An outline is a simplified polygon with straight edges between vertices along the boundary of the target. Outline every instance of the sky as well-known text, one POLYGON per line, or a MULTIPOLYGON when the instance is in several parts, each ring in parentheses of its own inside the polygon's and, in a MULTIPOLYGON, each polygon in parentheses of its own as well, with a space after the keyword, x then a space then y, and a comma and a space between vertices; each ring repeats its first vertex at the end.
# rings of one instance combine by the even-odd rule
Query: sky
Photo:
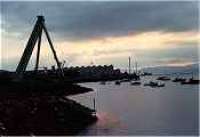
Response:
MULTIPOLYGON (((34 25, 37 19, 36 15, 43 15, 45 18, 45 23, 58 55, 60 61, 66 61, 65 66, 100 65, 106 65, 113 64, 117 68, 126 69, 128 65, 128 58, 130 55, 133 69, 136 61, 139 67, 162 66, 182 66, 195 63, 199 63, 198 57, 200 33, 199 32, 199 12, 198 1, 167 1, 163 2, 159 1, 143 2, 136 1, 116 2, 97 2, 1 2, 1 50, 1 69, 15 70, 28 40, 34 25)), ((40 66, 50 66, 55 64, 54 60, 45 36, 43 35, 42 40, 41 51, 40 66)), ((33 68, 35 62, 36 50, 34 50, 29 65, 29 69, 33 68)))

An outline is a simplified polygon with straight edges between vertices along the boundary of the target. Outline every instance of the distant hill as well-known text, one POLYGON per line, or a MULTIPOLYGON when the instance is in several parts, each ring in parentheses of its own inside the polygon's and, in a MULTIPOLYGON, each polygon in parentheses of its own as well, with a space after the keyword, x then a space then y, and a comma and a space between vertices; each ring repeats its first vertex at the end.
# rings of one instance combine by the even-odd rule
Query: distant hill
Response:
POLYGON ((199 64, 191 64, 193 65, 181 66, 161 66, 153 67, 143 68, 142 71, 147 72, 149 72, 153 74, 166 74, 181 73, 192 73, 190 72, 197 73, 198 75, 199 69, 199 64))

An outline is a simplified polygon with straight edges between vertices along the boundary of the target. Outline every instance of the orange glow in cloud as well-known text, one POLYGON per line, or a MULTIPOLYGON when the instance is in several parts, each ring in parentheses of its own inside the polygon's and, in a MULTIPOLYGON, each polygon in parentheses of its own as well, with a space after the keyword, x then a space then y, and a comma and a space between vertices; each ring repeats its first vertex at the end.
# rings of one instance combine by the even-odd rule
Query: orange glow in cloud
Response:
MULTIPOLYGON (((143 50, 147 51, 172 48, 176 48, 184 45, 189 46, 191 45, 187 43, 192 43, 197 45, 200 39, 200 33, 192 31, 184 32, 170 32, 154 31, 152 32, 134 33, 130 33, 124 36, 97 38, 90 39, 81 41, 62 41, 54 42, 55 48, 60 59, 63 60, 69 60, 69 58, 73 58, 81 64, 88 64, 96 59, 102 59, 118 57, 124 57, 133 56, 133 52, 137 50, 143 50)), ((14 58, 18 58, 22 55, 24 46, 20 45, 16 45, 16 42, 7 38, 9 42, 3 44, 15 45, 11 51, 6 51, 6 57, 0 57, 5 59, 14 58)), ((41 59, 52 55, 49 47, 46 42, 42 42, 41 59)), ((24 45, 27 43, 23 41, 24 45)))
POLYGON ((127 50, 132 50, 136 49, 147 50, 153 50, 166 48, 170 48, 178 46, 180 46, 185 43, 190 43, 195 42, 193 43, 198 43, 200 39, 200 37, 199 33, 195 32, 163 32, 158 31, 154 32, 147 32, 139 34, 133 35, 135 34, 131 34, 126 36, 116 37, 108 37, 100 39, 93 39, 85 41, 73 42, 63 42, 58 44, 60 45, 56 47, 60 49, 58 50, 63 50, 64 52, 71 53, 89 54, 88 55, 94 54, 95 51, 106 51, 127 50))

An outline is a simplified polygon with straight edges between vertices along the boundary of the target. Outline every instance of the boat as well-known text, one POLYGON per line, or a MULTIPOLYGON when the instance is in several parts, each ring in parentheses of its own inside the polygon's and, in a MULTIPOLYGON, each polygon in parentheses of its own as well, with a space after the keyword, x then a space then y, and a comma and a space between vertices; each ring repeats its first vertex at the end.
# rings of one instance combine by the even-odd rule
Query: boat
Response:
POLYGON ((175 78, 175 79, 171 81, 175 82, 185 82, 186 80, 186 78, 175 78))
POLYGON ((187 81, 184 81, 180 83, 182 84, 200 84, 200 80, 192 78, 191 78, 187 81))
POLYGON ((152 76, 152 73, 146 72, 144 72, 140 75, 143 76, 152 76))
POLYGON ((158 82, 150 81, 149 83, 145 83, 144 86, 149 86, 153 88, 156 87, 164 87, 166 85, 163 83, 158 82))
POLYGON ((147 86, 154 87, 158 85, 158 82, 150 81, 149 83, 145 83, 144 86, 147 86))
POLYGON ((167 81, 171 79, 170 78, 166 76, 160 76, 162 77, 158 77, 157 80, 167 81))
POLYGON ((120 85, 122 83, 119 81, 115 81, 115 85, 120 85))
POLYGON ((131 81, 130 84, 136 86, 141 85, 141 82, 139 81, 131 81))
POLYGON ((159 87, 165 87, 165 84, 164 83, 160 83, 156 86, 159 87))

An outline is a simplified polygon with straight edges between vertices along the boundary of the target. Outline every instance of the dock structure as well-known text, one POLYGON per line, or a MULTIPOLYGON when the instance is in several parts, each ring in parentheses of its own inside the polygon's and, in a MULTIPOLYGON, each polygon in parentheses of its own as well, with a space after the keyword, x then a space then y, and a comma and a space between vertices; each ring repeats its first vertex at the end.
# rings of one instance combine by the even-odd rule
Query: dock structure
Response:
POLYGON ((61 68, 61 63, 60 63, 55 50, 49 34, 46 27, 45 22, 45 20, 43 16, 37 16, 37 20, 30 37, 28 41, 25 49, 18 65, 16 71, 17 74, 23 75, 23 74, 26 70, 28 63, 31 57, 32 53, 37 41, 38 41, 37 52, 36 62, 35 67, 35 71, 39 70, 38 69, 39 63, 40 50, 42 34, 43 30, 45 32, 47 39, 53 54, 55 60, 59 71, 62 77, 64 74, 61 68))

